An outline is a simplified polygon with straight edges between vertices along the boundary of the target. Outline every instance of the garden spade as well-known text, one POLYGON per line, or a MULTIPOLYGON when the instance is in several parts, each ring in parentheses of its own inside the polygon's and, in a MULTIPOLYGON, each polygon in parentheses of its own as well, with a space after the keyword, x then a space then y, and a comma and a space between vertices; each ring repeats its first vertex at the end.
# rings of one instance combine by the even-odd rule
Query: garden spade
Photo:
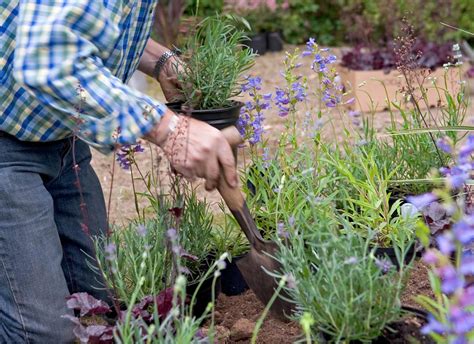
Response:
MULTIPOLYGON (((251 215, 241 191, 238 187, 233 188, 228 185, 222 173, 221 173, 218 190, 246 236, 250 243, 250 252, 236 263, 249 287, 264 304, 268 304, 278 286, 278 281, 266 272, 280 272, 281 264, 273 258, 278 249, 277 244, 271 241, 263 239, 251 215)), ((278 297, 271 306, 271 310, 273 314, 281 318, 285 315, 290 315, 292 308, 292 304, 278 297)), ((235 125, 222 130, 222 132, 231 146, 234 147, 241 143, 242 139, 235 125)), ((283 296, 288 296, 282 291, 283 296)))

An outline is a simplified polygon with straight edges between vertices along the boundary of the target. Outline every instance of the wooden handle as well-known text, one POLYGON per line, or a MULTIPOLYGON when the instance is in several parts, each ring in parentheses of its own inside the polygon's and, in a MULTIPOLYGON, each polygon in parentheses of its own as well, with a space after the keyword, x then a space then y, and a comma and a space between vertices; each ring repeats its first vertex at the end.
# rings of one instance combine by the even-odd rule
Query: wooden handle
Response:
MULTIPOLYGON (((221 168, 221 171, 218 190, 228 207, 236 219, 252 246, 258 245, 258 242, 263 242, 264 240, 259 232, 247 206, 247 205, 239 187, 232 188, 227 182, 221 168)), ((222 132, 231 146, 236 146, 242 143, 243 141, 240 134, 235 126, 231 126, 222 130, 222 132)))

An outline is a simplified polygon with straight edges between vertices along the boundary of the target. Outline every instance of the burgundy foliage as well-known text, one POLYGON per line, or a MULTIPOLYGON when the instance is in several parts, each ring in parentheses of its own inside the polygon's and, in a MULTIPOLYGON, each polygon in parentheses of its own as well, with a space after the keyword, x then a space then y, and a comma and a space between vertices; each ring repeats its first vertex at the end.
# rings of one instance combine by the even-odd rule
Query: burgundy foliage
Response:
POLYGON ((92 296, 87 293, 83 292, 73 294, 67 298, 67 308, 79 311, 82 318, 84 316, 101 315, 105 314, 111 311, 110 307, 104 301, 98 300, 92 296))
MULTIPOLYGON (((361 46, 357 46, 343 54, 341 62, 343 66, 353 70, 383 70, 387 72, 396 68, 397 64, 396 44, 392 41, 387 47, 374 49, 365 48, 361 46)), ((411 47, 411 54, 416 57, 417 63, 420 68, 427 68, 432 70, 444 64, 453 60, 452 49, 452 44, 448 43, 442 44, 438 44, 421 40, 416 40, 411 47)))

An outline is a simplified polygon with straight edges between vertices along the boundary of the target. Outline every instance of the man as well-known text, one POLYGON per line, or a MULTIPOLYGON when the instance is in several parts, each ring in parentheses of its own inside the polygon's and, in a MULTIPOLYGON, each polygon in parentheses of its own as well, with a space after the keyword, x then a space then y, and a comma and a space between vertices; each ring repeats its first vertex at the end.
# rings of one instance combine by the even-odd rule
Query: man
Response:
POLYGON ((106 227, 105 206, 99 182, 90 165, 90 144, 104 151, 111 151, 116 144, 132 144, 142 136, 162 147, 173 145, 173 167, 188 177, 203 177, 206 181, 206 189, 217 187, 221 165, 228 182, 234 186, 238 183, 231 149, 219 131, 199 121, 177 118, 162 104, 125 85, 136 68, 158 79, 168 98, 176 93, 172 53, 148 38, 157 0, 0 0, 0 267, 0 343, 60 343, 73 341, 72 323, 60 316, 71 313, 66 309, 65 298, 71 293, 83 291, 102 299, 107 299, 106 293, 98 289, 100 277, 92 273, 85 260, 85 254, 94 255, 90 235, 102 233, 106 227), (178 132, 186 127, 186 136, 178 132))

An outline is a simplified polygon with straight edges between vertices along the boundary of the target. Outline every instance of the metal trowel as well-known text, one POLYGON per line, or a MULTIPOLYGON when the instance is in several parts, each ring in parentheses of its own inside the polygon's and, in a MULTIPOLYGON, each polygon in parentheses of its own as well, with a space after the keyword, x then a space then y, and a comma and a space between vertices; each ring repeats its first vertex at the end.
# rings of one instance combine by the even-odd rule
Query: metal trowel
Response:
MULTIPOLYGON (((225 202, 237 221, 250 243, 250 252, 243 258, 238 261, 237 265, 247 284, 264 305, 268 304, 278 286, 278 281, 266 272, 280 272, 281 264, 273 258, 278 249, 277 244, 271 241, 263 239, 251 215, 244 198, 239 188, 233 188, 228 185, 223 175, 221 174, 218 190, 225 202)), ((274 315, 283 318, 285 314, 290 315, 293 308, 293 304, 278 297, 271 306, 271 310, 274 315)), ((222 130, 222 132, 231 146, 235 147, 243 141, 235 125, 222 130)), ((283 290, 282 295, 286 296, 283 290)))

